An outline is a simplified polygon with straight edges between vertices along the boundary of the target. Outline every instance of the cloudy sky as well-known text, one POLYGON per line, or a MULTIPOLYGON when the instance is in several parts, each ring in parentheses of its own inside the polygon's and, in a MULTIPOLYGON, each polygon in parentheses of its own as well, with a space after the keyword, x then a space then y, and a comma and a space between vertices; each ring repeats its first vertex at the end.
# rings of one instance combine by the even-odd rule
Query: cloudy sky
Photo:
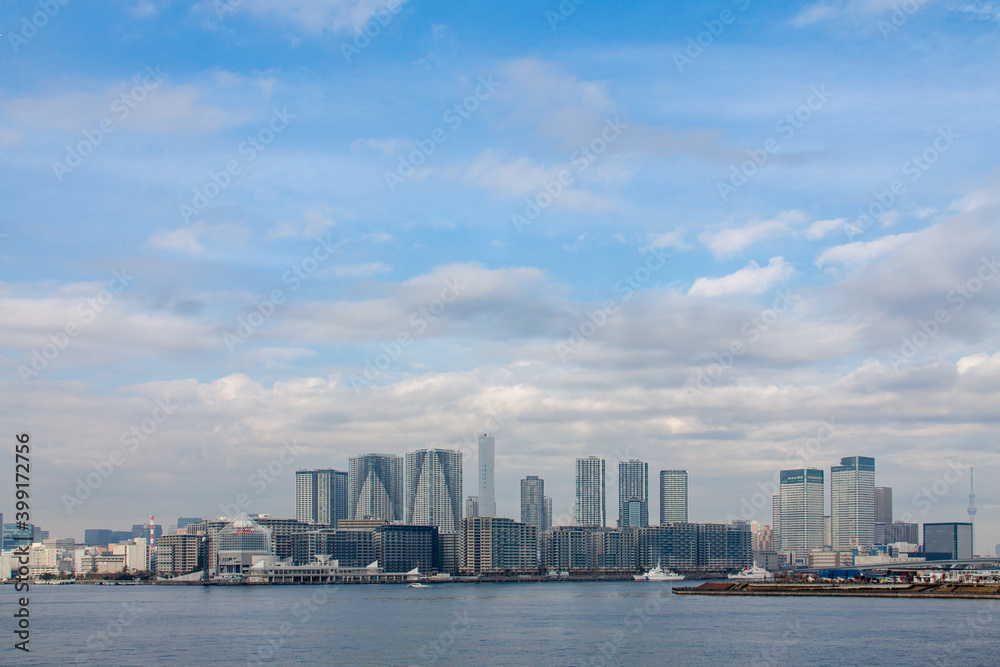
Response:
MULTIPOLYGON (((32 519, 55 534, 82 537, 83 529, 218 514, 241 498, 246 511, 294 515, 294 467, 346 467, 348 456, 439 446, 465 449, 465 495, 475 494, 475 433, 496 433, 498 510, 519 517, 519 478, 540 474, 559 517, 571 513, 574 457, 598 454, 609 461, 608 522, 616 520, 617 460, 649 460, 653 490, 659 469, 689 470, 692 521, 721 521, 741 516, 769 523, 771 482, 780 468, 832 465, 850 454, 876 457, 877 483, 894 487, 896 520, 965 520, 970 466, 976 466, 979 551, 1000 542, 998 507, 1000 362, 1000 138, 999 5, 975 1, 825 0, 815 4, 718 0, 705 3, 496 2, 448 3, 423 0, 109 0, 101 3, 16 1, 0 9, 0 390, 5 437, 26 430, 32 436, 32 519)), ((10 473, 0 481, 8 521, 13 495, 10 473)))

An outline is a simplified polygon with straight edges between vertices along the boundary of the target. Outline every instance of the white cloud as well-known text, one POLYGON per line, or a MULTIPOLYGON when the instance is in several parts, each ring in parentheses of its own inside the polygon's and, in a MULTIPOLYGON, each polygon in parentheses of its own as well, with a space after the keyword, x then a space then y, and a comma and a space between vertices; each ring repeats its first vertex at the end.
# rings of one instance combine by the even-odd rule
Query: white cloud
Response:
POLYGON ((235 247, 245 244, 250 234, 248 228, 232 223, 224 223, 209 226, 205 221, 199 221, 188 226, 170 230, 159 229, 144 243, 143 248, 158 250, 172 250, 194 255, 204 254, 206 250, 205 240, 214 246, 229 247, 235 247))
POLYGON ((696 296, 714 297, 745 293, 752 294, 761 294, 776 284, 783 282, 794 275, 794 269, 782 256, 771 258, 767 266, 761 267, 755 262, 751 261, 748 265, 732 274, 717 278, 711 278, 703 277, 696 280, 689 291, 689 295, 696 296))
POLYGON ((802 27, 812 25, 824 21, 834 19, 840 15, 840 7, 824 2, 820 2, 808 6, 801 11, 791 20, 791 24, 796 27, 802 27))
MULTIPOLYGON (((394 16, 400 10, 390 11, 388 6, 405 4, 408 0, 398 0, 394 3, 389 0, 244 0, 236 9, 246 9, 259 16, 274 15, 288 23, 294 24, 308 33, 317 34, 326 31, 343 31, 360 29, 377 14, 386 18, 394 16)), ((213 12, 212 3, 206 3, 207 9, 213 12)))
POLYGON ((338 266, 334 268, 334 274, 338 276, 349 277, 361 277, 365 278, 387 273, 391 271, 391 267, 381 262, 338 266))
POLYGON ((680 229, 669 232, 664 232, 653 235, 648 243, 647 248, 675 248, 680 250, 684 250, 688 248, 683 239, 683 234, 680 229))
POLYGON ((841 227, 847 222, 846 218, 838 218, 813 222, 807 230, 805 236, 809 239, 814 240, 821 239, 831 232, 841 227))
POLYGON ((829 248, 822 253, 815 262, 816 266, 821 267, 830 264, 839 264, 845 267, 853 267, 887 255, 893 253, 915 235, 913 232, 895 235, 891 235, 869 242, 855 242, 829 248))
POLYGON ((265 233, 264 240, 295 239, 315 239, 337 224, 332 218, 327 217, 325 209, 310 209, 305 211, 301 220, 297 222, 280 221, 276 226, 265 233))
POLYGON ((749 246, 762 240, 784 236, 792 232, 794 226, 802 224, 807 220, 807 216, 800 210, 791 210, 765 221, 752 221, 742 228, 728 229, 717 232, 702 232, 698 237, 700 241, 714 253, 717 258, 722 258, 736 255, 749 246))

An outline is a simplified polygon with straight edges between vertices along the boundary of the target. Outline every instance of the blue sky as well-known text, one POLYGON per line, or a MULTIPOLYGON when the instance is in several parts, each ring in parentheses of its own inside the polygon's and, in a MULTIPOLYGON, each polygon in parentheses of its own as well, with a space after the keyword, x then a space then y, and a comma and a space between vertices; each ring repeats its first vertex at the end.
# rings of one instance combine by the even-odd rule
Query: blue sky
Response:
MULTIPOLYGON (((998 280, 985 279, 998 246, 998 4, 986 2, 654 3, 454 3, 373 0, 130 1, 6 4, 0 15, 0 273, 2 401, 7 429, 29 429, 37 442, 38 522, 60 534, 132 524, 149 514, 206 515, 248 488, 247 475, 274 460, 283 441, 299 443, 299 467, 344 467, 354 453, 454 446, 485 428, 496 431, 499 509, 517 518, 518 479, 537 473, 565 515, 572 501, 572 460, 577 456, 633 457, 691 471, 693 520, 730 518, 831 417, 836 436, 804 464, 827 469, 845 455, 875 455, 881 483, 896 488, 896 515, 919 521, 964 519, 968 475, 926 504, 926 493, 953 463, 977 467, 981 551, 1000 540, 996 493, 989 481, 997 466, 998 280), (121 445, 120 436, 150 417, 160 399, 178 407, 71 514, 60 500, 121 445), (72 322, 80 327, 48 360, 32 362, 72 322), (405 342, 382 369, 365 374, 402 335, 405 342), (792 308, 768 312, 783 293, 792 308)), ((284 472, 254 501, 253 512, 292 513, 293 477, 284 472)), ((473 448, 466 450, 466 495, 474 493, 473 448)), ((770 523, 768 506, 750 518, 770 523)))

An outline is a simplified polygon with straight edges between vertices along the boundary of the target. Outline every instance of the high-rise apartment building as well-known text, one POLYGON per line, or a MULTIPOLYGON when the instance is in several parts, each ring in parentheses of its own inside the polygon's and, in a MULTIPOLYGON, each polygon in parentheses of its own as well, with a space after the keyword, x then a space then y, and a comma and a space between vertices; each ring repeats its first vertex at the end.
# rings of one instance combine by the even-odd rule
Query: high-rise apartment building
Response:
POLYGON ((822 470, 813 469, 780 470, 780 482, 778 498, 778 509, 775 519, 780 528, 779 538, 780 550, 792 554, 792 564, 805 561, 810 550, 823 547, 824 490, 824 475, 822 470))
POLYGON ((552 529, 552 520, 553 522, 552 513, 552 501, 551 497, 546 496, 543 498, 544 510, 544 523, 546 527, 546 531, 552 529))
POLYGON ((539 535, 548 529, 545 519, 544 486, 544 481, 536 476, 528 476, 521 480, 521 522, 536 527, 539 535))
POLYGON ((496 516, 496 509, 494 483, 494 453, 495 445, 494 436, 484 433, 479 435, 478 442, 478 463, 479 473, 478 477, 479 489, 479 516, 485 516, 489 517, 496 516))
POLYGON ((834 550, 871 547, 875 544, 875 459, 870 457, 853 456, 841 458, 841 465, 831 467, 831 499, 832 545, 834 550))
POLYGON ((338 521, 348 518, 348 473, 331 469, 296 470, 296 520, 304 523, 336 527, 338 521))
POLYGON ((478 496, 470 496, 466 498, 465 507, 465 518, 474 518, 479 516, 479 501, 478 496))
POLYGON ((424 449, 405 454, 405 511, 406 523, 412 525, 437 526, 440 531, 454 532, 460 530, 462 515, 462 452, 453 450, 424 449))
POLYGON ((576 459, 576 494, 575 515, 577 526, 606 527, 606 467, 604 459, 594 456, 576 459))
POLYGON ((368 454, 363 456, 351 457, 349 461, 349 519, 379 519, 391 522, 402 522, 404 517, 403 508, 403 498, 402 459, 398 456, 383 454, 368 454))
POLYGON ((688 522, 688 475, 686 470, 662 470, 660 474, 660 525, 672 522, 688 522))
POLYGON ((619 482, 619 513, 618 524, 619 528, 632 527, 645 527, 649 526, 648 511, 648 462, 633 459, 628 461, 620 461, 618 466, 619 482))

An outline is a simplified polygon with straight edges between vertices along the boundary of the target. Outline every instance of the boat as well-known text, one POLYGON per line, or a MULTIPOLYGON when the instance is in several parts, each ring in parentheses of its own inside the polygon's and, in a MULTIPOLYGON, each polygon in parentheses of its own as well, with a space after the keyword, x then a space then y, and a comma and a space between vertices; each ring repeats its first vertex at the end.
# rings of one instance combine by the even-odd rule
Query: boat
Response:
POLYGON ((677 581, 684 580, 685 577, 670 570, 663 570, 659 565, 642 574, 634 575, 634 580, 639 581, 677 581))
POLYGON ((408 583, 408 587, 413 588, 427 588, 432 587, 429 585, 424 583, 418 582, 408 583))
POLYGON ((732 580, 749 581, 762 581, 774 578, 774 574, 754 564, 754 567, 746 568, 735 574, 728 575, 728 579, 732 580))

